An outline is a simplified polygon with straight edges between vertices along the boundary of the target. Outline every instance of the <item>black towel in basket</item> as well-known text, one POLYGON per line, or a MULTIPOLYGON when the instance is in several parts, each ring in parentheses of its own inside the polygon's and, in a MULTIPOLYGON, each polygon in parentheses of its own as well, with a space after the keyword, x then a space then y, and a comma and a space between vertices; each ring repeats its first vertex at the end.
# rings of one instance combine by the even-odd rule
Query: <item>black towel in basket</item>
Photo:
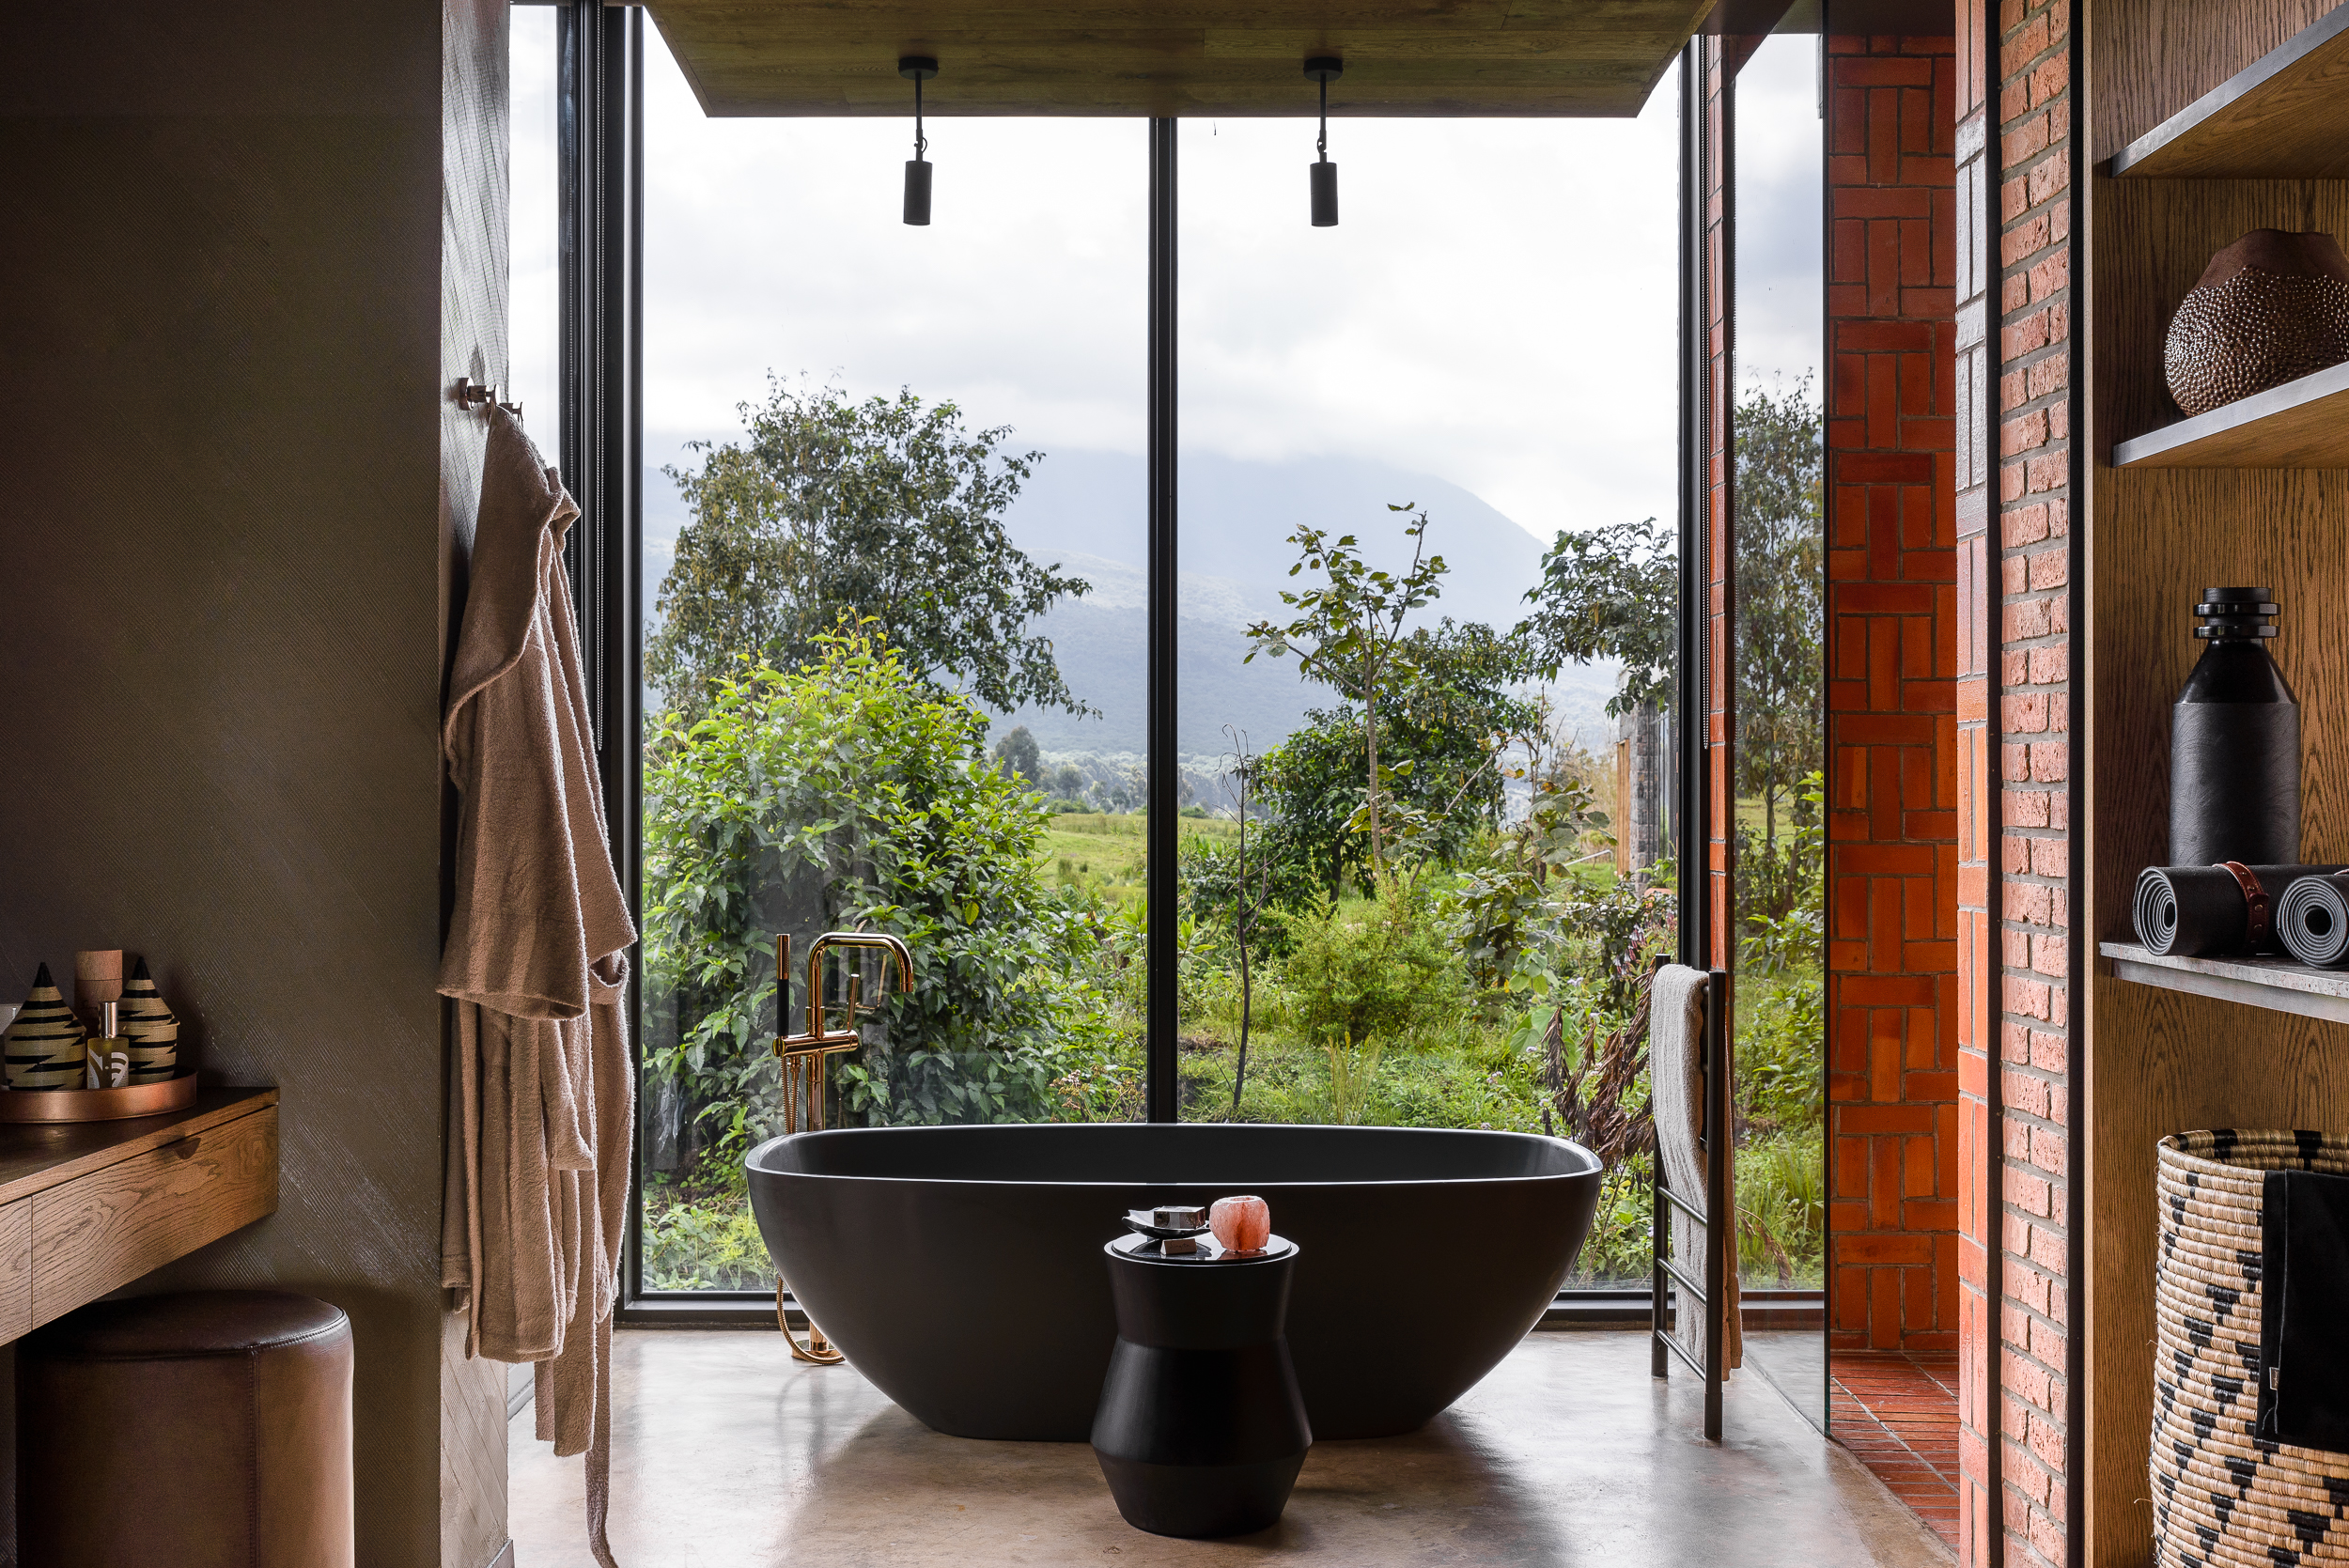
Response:
POLYGON ((2349 1452, 2349 1338, 2341 1330, 2349 1316, 2349 1177, 2307 1171, 2279 1170, 2264 1172, 2262 1202, 2263 1354, 2257 1425, 2260 1436, 2276 1441, 2337 1452, 2349 1452))

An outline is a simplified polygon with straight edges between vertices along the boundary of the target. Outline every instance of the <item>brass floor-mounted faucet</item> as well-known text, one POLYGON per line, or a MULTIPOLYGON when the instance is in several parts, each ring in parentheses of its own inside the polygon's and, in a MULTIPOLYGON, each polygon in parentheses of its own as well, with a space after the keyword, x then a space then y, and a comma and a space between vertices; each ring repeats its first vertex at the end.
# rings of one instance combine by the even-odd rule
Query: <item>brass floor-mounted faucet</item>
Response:
MULTIPOLYGON (((892 963, 899 994, 910 990, 912 969, 910 950, 896 936, 864 932, 830 932, 817 937, 808 950, 804 1033, 777 1035, 772 1049, 782 1064, 785 1134, 823 1129, 825 1058, 855 1048, 862 1042, 855 1022, 862 1007, 861 976, 850 975, 845 1019, 839 1030, 826 1030, 822 983, 824 955, 833 948, 879 949, 892 963)), ((817 1364, 839 1364, 844 1358, 810 1315, 805 1344, 793 1334, 784 1315, 783 1299, 788 1286, 778 1278, 776 1316, 795 1358, 817 1364)), ((779 1030, 788 1017, 792 937, 785 932, 775 936, 779 1030)))

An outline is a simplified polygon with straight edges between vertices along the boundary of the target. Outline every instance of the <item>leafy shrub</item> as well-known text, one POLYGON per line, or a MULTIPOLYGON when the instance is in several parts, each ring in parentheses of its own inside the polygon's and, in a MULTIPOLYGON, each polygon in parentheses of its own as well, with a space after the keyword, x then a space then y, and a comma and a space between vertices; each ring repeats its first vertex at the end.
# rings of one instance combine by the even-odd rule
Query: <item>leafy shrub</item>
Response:
POLYGON ((1293 995, 1295 1026, 1309 1041, 1319 1046, 1394 1040, 1440 1014, 1461 988, 1456 959, 1428 914, 1416 883, 1398 877, 1390 879, 1376 898, 1348 908, 1326 905, 1316 917, 1295 923, 1293 952, 1282 967, 1283 980, 1293 995))
POLYGON ((772 1289, 776 1270, 745 1200, 692 1203, 664 1200, 648 1188, 643 1219, 643 1264, 646 1285, 652 1290, 669 1291, 772 1289))
POLYGON ((1772 975, 1819 964, 1823 956, 1825 839, 1823 774, 1815 771, 1806 775, 1796 797, 1793 830, 1774 839, 1758 837, 1743 823, 1736 830, 1735 883, 1742 970, 1747 973, 1772 975))
POLYGON ((1575 1280, 1581 1282, 1627 1281, 1646 1284, 1651 1277, 1653 1224, 1652 1155, 1644 1152, 1630 1156, 1605 1174, 1591 1231, 1576 1265, 1575 1280))
POLYGON ((676 1008, 675 1044, 646 1050, 647 1069, 677 1079, 703 1121, 718 1120, 730 1146, 780 1131, 777 1070, 762 1027, 781 1015, 767 931, 757 913, 761 891, 798 877, 819 879, 828 920, 901 936, 915 955, 911 989, 879 1002, 862 1060, 837 1069, 849 1110, 873 1124, 1003 1121, 1049 1117, 1068 1054, 1111 1047, 1106 1002, 1079 971, 1097 944, 1097 919, 1079 903, 1046 887, 1040 869, 1044 813, 1037 799, 984 756, 985 720, 967 701, 937 693, 863 626, 819 638, 817 660, 789 673, 756 665, 713 686, 702 718, 664 717, 646 753, 645 944, 647 993, 676 1008))
POLYGON ((1822 1283, 1826 1205, 1824 1148, 1815 1126, 1806 1132, 1779 1137, 1740 1148, 1736 1161, 1736 1202, 1739 1217, 1739 1266, 1742 1279, 1791 1287, 1822 1283))
POLYGON ((1568 746, 1518 774, 1529 777, 1530 801, 1523 818, 1486 836, 1467 860, 1448 907, 1458 926, 1470 970, 1481 987, 1510 990, 1529 952, 1552 935, 1561 899, 1578 898, 1582 885, 1574 867, 1587 857, 1593 840, 1608 844, 1609 815, 1597 808, 1598 796, 1586 755, 1568 746))
POLYGON ((1765 982, 1758 996, 1738 1009, 1744 1015, 1736 1031, 1735 1078, 1740 1118, 1759 1130, 1773 1131, 1818 1124, 1822 1110, 1822 1054, 1825 1032, 1824 986, 1816 970, 1781 976, 1765 982))

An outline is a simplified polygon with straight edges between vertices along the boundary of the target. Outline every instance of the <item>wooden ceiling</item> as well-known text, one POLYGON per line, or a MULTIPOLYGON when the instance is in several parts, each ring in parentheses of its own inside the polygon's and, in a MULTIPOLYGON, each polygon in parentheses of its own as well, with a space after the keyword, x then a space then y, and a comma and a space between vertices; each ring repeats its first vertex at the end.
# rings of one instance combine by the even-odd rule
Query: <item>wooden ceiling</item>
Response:
POLYGON ((900 55, 934 55, 941 73, 925 87, 925 111, 935 116, 1296 116, 1315 113, 1315 87, 1301 72, 1307 55, 1332 53, 1346 63, 1329 98, 1333 116, 1624 117, 1634 115, 1716 0, 649 0, 649 10, 706 113, 713 116, 910 116, 913 88, 895 72, 900 55))

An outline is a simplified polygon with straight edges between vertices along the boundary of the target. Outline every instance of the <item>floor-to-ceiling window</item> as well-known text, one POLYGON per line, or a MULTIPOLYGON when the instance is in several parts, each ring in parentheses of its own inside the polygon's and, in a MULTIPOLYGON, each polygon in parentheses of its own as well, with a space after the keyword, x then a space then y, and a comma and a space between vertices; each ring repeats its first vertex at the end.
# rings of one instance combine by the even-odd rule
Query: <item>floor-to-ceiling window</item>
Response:
MULTIPOLYGON (((742 1194, 742 1153, 793 1121, 771 1041, 802 1026, 811 940, 842 927, 897 934, 915 955, 914 992, 897 999, 878 954, 849 953, 821 979, 833 1027, 855 994, 861 1044, 829 1060, 819 1110, 829 1126, 978 1120, 1132 1120, 1143 1115, 1149 924, 1174 934, 1179 1025, 1166 1040, 1179 1117, 1555 1131, 1598 1146, 1613 1171, 1581 1282, 1645 1282, 1644 978, 1676 941, 1675 90, 1668 78, 1637 121, 1332 121, 1343 222, 1309 224, 1310 119, 1180 122, 1178 720, 1172 750, 1153 757, 1146 734, 1146 123, 957 117, 932 88, 933 222, 900 221, 912 114, 857 119, 709 119, 648 27, 644 95, 642 577, 641 811, 642 1290, 766 1292, 774 1279, 742 1194), (1152 767, 1175 786, 1177 898, 1161 910, 1144 899, 1152 767), (1361 639, 1299 597, 1334 586, 1356 558, 1361 639)), ((553 94, 552 11, 519 10, 516 30, 518 199, 534 165, 526 77, 553 94)), ((553 269, 517 241, 516 318, 553 269)), ((533 398, 533 339, 518 329, 513 386, 533 398)))
POLYGON ((762 1138, 807 1126, 1136 1118, 1141 1113, 1143 663, 1143 125, 1137 121, 930 118, 931 224, 903 222, 903 164, 914 152, 910 83, 905 119, 711 119, 651 36, 645 95, 643 1227, 645 1290, 771 1289, 774 1271, 747 1212, 741 1158, 762 1138), (851 928, 895 935, 912 955, 911 989, 894 993, 889 957, 852 949, 817 976, 835 1032, 857 997, 859 1047, 829 1058, 820 1085, 786 1084, 771 1042, 806 1027, 810 947, 822 933, 851 928), (788 939, 787 995, 776 986, 780 939, 788 939))
POLYGON ((1328 151, 1340 169, 1340 223, 1313 226, 1307 173, 1317 129, 1313 120, 1184 121, 1181 158, 1180 759, 1196 830, 1184 840, 1185 942, 1178 1072, 1182 1118, 1558 1131, 1594 1144, 1615 1172, 1581 1272, 1601 1281, 1645 1279, 1643 999, 1651 960, 1676 943, 1669 815, 1677 581, 1674 554, 1676 94, 1668 81, 1637 121, 1333 119, 1328 151))
POLYGON ((1821 1289, 1827 1209, 1823 1108, 1825 1031, 1825 531, 1822 408, 1822 151, 1816 35, 1781 35, 1763 40, 1738 72, 1735 88, 1735 471, 1733 654, 1735 732, 1732 962, 1735 972, 1735 1182, 1740 1280, 1750 1295, 1747 1357, 1823 1425, 1825 1334, 1814 1305, 1761 1294, 1821 1289))
POLYGON ((558 103, 557 8, 548 5, 517 5, 509 11, 509 287, 507 323, 508 368, 500 397, 522 411, 525 427, 552 458, 560 380, 560 196, 556 125, 558 103))

